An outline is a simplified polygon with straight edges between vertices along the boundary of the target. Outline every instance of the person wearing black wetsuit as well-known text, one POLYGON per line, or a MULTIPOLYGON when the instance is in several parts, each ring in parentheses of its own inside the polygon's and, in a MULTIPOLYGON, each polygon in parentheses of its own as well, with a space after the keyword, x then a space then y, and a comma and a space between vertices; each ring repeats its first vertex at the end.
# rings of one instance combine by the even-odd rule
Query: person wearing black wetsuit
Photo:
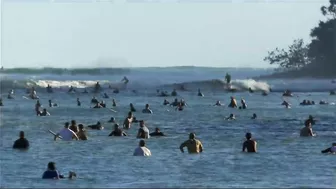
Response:
POLYGON ((25 138, 24 133, 24 131, 20 131, 20 138, 15 141, 13 147, 15 149, 28 149, 29 147, 29 141, 25 138))
POLYGON ((119 124, 115 124, 114 127, 115 127, 114 130, 107 136, 127 136, 127 135, 123 130, 119 128, 119 124))
POLYGON ((77 99, 77 106, 81 106, 81 103, 78 97, 77 99))
POLYGON ((245 136, 247 140, 243 143, 243 147, 242 150, 244 153, 247 149, 247 152, 257 152, 257 142, 255 140, 251 140, 252 136, 252 134, 250 133, 246 133, 246 136, 245 136))
MULTIPOLYGON (((43 173, 42 179, 61 179, 66 178, 63 175, 58 172, 60 171, 57 171, 56 167, 54 162, 50 162, 49 161, 48 166, 47 170, 43 173)), ((71 179, 74 177, 76 177, 76 173, 71 171, 70 170, 68 178, 71 179)))
POLYGON ((336 143, 332 143, 332 147, 330 147, 326 149, 321 151, 321 153, 336 153, 336 143))
POLYGON ((158 127, 155 129, 155 132, 150 133, 150 136, 165 136, 165 134, 163 132, 162 133, 158 127))

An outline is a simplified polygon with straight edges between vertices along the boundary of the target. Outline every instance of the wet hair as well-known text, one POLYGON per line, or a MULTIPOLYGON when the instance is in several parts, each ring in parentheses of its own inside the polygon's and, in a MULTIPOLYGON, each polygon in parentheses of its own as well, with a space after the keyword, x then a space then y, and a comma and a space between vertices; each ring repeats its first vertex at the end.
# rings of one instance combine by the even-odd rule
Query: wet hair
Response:
POLYGON ((19 133, 20 137, 20 138, 24 138, 24 131, 20 131, 20 135, 19 133))
POLYGON ((139 145, 140 147, 144 147, 145 145, 145 141, 144 140, 140 140, 139 145))
POLYGON ((189 139, 195 139, 195 133, 190 133, 189 135, 189 139))
POLYGON ((248 140, 252 138, 252 135, 249 131, 248 134, 247 132, 245 136, 247 140, 248 138, 248 140))
POLYGON ((114 127, 117 128, 119 127, 119 124, 114 124, 114 127))
POLYGON ((84 128, 83 124, 79 124, 78 127, 78 128, 83 129, 84 128))
POLYGON ((77 121, 73 120, 72 119, 71 124, 75 125, 77 123, 75 122, 77 121))
POLYGON ((160 130, 157 126, 155 129, 155 131, 159 131, 160 130))
POLYGON ((69 122, 65 122, 65 127, 68 128, 69 126, 69 122))
POLYGON ((56 170, 56 167, 54 162, 49 162, 48 165, 48 169, 51 170, 56 170))
POLYGON ((145 106, 146 108, 149 107, 149 104, 146 104, 145 106))

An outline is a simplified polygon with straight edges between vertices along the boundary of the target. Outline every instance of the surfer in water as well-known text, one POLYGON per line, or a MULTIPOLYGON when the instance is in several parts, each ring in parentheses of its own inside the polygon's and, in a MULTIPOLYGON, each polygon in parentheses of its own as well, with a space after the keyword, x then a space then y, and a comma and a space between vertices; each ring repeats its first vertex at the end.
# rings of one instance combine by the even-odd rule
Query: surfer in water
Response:
POLYGON ((129 81, 129 80, 125 75, 124 77, 121 81, 125 83, 126 85, 129 81))
POLYGON ((137 136, 137 138, 142 138, 146 139, 150 138, 149 131, 149 130, 145 125, 144 121, 142 120, 140 120, 139 123, 140 128, 139 128, 137 136))
POLYGON ((257 119, 257 116, 254 112, 253 115, 251 118, 252 119, 257 119))
POLYGON ((133 104, 131 102, 130 104, 130 111, 132 112, 136 112, 136 109, 135 109, 133 104))
POLYGON ((46 89, 48 93, 53 93, 53 90, 51 86, 50 85, 49 83, 47 87, 46 88, 46 89))
POLYGON ((226 74, 225 79, 228 85, 229 83, 230 85, 231 79, 231 75, 227 73, 226 74))
POLYGON ((115 99, 112 99, 112 106, 115 107, 117 106, 116 103, 115 99))
POLYGON ((336 142, 332 143, 332 146, 326 149, 321 151, 321 153, 331 153, 335 154, 336 152, 336 143, 334 143, 336 142))
POLYGON ((24 131, 20 131, 19 137, 21 137, 15 141, 13 145, 13 148, 16 149, 28 149, 29 147, 29 142, 25 137, 24 131))
POLYGON ((170 106, 178 106, 179 104, 179 102, 177 98, 175 98, 175 99, 171 104, 170 102, 170 106))
POLYGON ((252 134, 250 133, 246 133, 245 138, 246 136, 246 140, 243 144, 242 152, 245 152, 247 149, 247 152, 257 152, 257 143, 256 141, 251 139, 252 138, 252 134))
POLYGON ((235 120, 236 119, 234 114, 230 114, 229 117, 226 118, 226 120, 235 120))
POLYGON ((14 91, 15 90, 11 89, 8 94, 7 98, 10 99, 14 99, 14 91))
POLYGON ((138 146, 134 151, 133 155, 136 156, 151 156, 151 154, 150 150, 146 147, 145 142, 144 140, 140 140, 139 144, 139 148, 138 146))
POLYGON ((107 122, 112 123, 116 123, 116 121, 114 117, 111 117, 109 121, 107 122))
POLYGON ((79 124, 78 127, 78 132, 76 132, 77 136, 78 136, 79 140, 87 140, 88 138, 86 133, 86 129, 85 131, 83 124, 79 124))
POLYGON ((315 135, 312 130, 312 123, 310 121, 306 121, 308 122, 305 122, 305 127, 302 128, 300 132, 300 136, 303 137, 315 136, 315 135))
POLYGON ((98 81, 95 85, 94 92, 99 92, 101 89, 101 87, 98 81))
POLYGON ((133 114, 131 110, 128 114, 128 115, 125 119, 123 124, 123 128, 126 129, 130 129, 131 125, 133 121, 133 114))
POLYGON ((93 97, 91 100, 91 103, 96 104, 100 102, 95 98, 97 97, 93 97))
POLYGON ((214 106, 222 106, 221 102, 218 100, 214 106))
POLYGON ((76 133, 78 132, 78 129, 77 124, 75 120, 71 120, 71 124, 69 128, 71 130, 76 133))
POLYGON ((119 128, 119 124, 115 124, 114 126, 114 130, 107 136, 127 136, 126 132, 125 132, 121 129, 119 128))
POLYGON ((247 107, 246 103, 244 99, 241 99, 241 102, 242 106, 238 108, 241 109, 246 109, 247 107))
POLYGON ((162 132, 160 130, 157 126, 155 129, 155 132, 150 133, 150 136, 164 136, 166 135, 162 132))
POLYGON ((68 91, 68 93, 75 93, 76 91, 74 87, 72 86, 71 85, 68 91))
POLYGON ((230 97, 230 99, 231 99, 229 104, 228 107, 233 108, 237 108, 237 102, 235 98, 234 97, 230 97))
POLYGON ((171 96, 177 96, 177 92, 176 89, 173 89, 172 94, 171 92, 171 96))
POLYGON ((43 112, 40 112, 39 116, 50 116, 50 114, 45 107, 42 111, 43 112))
POLYGON ((103 130, 104 128, 100 122, 98 121, 97 123, 93 125, 89 125, 88 128, 95 130, 103 130))
MULTIPOLYGON (((54 162, 50 162, 49 161, 48 166, 47 170, 43 173, 42 179, 61 179, 66 178, 61 174, 60 174, 58 170, 57 170, 54 162)), ((75 173, 71 171, 70 170, 68 178, 71 179, 74 177, 76 177, 76 173, 75 173)))
POLYGON ((170 104, 168 100, 166 99, 164 99, 163 105, 169 105, 170 104))
POLYGON ((28 96, 32 99, 38 99, 36 91, 34 87, 32 87, 30 94, 30 96, 28 96))
POLYGON ((310 121, 311 125, 315 125, 316 121, 312 115, 309 115, 308 119, 306 120, 305 121, 305 125, 308 121, 309 123, 310 121))
POLYGON ((287 108, 290 108, 290 103, 288 103, 285 99, 281 105, 283 105, 287 108))
POLYGON ((41 111, 40 113, 41 104, 39 100, 38 99, 35 105, 35 111, 37 116, 40 115, 41 111))
POLYGON ((106 94, 108 93, 104 93, 103 96, 103 98, 108 98, 110 97, 106 94))
POLYGON ((49 99, 48 101, 49 103, 49 107, 56 107, 59 106, 55 103, 52 103, 52 100, 49 99))
POLYGON ((79 98, 77 98, 77 106, 81 106, 81 100, 80 102, 79 98))
POLYGON ((203 96, 205 95, 200 91, 202 90, 198 89, 198 96, 204 97, 203 96))
POLYGON ((146 104, 145 107, 146 108, 142 110, 142 113, 146 113, 151 114, 153 113, 151 109, 149 108, 149 104, 146 104))
POLYGON ((180 145, 180 150, 183 154, 184 152, 183 148, 186 147, 187 147, 189 153, 199 153, 203 152, 203 148, 202 144, 200 140, 195 139, 196 136, 195 133, 190 133, 189 136, 189 140, 187 140, 180 145))
POLYGON ((76 133, 69 129, 69 122, 66 122, 63 129, 58 133, 54 136, 54 140, 56 140, 60 135, 62 138, 62 140, 66 141, 70 141, 74 139, 79 140, 78 135, 77 137, 76 133))

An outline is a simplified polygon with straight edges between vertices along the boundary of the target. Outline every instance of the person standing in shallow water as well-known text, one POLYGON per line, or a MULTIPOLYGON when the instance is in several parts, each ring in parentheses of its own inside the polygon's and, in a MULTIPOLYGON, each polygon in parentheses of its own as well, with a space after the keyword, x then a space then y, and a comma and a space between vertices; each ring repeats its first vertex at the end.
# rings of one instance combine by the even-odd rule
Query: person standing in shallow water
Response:
POLYGON ((136 148, 133 154, 135 156, 151 156, 151 151, 146 147, 145 142, 144 140, 140 140, 139 145, 140 146, 136 148))
POLYGON ((247 152, 257 152, 257 143, 256 141, 251 139, 252 138, 252 134, 250 133, 246 133, 245 138, 246 136, 246 140, 243 144, 242 152, 243 151, 244 153, 247 149, 247 152))
POLYGON ((189 136, 189 140, 188 140, 184 142, 180 145, 180 150, 183 154, 184 152, 183 148, 186 147, 187 147, 189 153, 199 153, 203 152, 203 147, 201 141, 200 141, 194 138, 197 136, 193 133, 190 133, 189 136))
POLYGON ((13 147, 15 149, 28 149, 29 147, 29 141, 25 138, 24 133, 24 131, 20 131, 20 138, 15 141, 13 147))
MULTIPOLYGON (((66 178, 63 175, 58 172, 60 171, 57 171, 56 167, 54 162, 50 162, 49 161, 48 166, 47 170, 43 173, 42 179, 61 179, 66 178)), ((74 177, 76 177, 76 173, 70 171, 69 174, 68 178, 71 179, 74 177)))

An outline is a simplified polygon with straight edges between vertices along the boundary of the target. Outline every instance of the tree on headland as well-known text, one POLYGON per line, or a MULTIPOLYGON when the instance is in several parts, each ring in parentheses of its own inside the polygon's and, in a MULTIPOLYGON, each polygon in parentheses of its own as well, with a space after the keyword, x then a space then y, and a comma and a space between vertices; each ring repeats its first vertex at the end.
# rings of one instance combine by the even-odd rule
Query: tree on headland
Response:
POLYGON ((325 20, 319 22, 318 26, 317 26, 311 30, 310 36, 312 40, 309 44, 305 45, 302 39, 295 40, 288 50, 276 48, 274 51, 268 52, 268 56, 264 57, 264 61, 267 61, 271 64, 278 64, 282 70, 300 70, 304 68, 312 67, 315 72, 311 74, 324 72, 325 71, 330 73, 336 75, 336 0, 329 0, 329 6, 322 6, 320 9, 322 14, 325 18, 325 20))

